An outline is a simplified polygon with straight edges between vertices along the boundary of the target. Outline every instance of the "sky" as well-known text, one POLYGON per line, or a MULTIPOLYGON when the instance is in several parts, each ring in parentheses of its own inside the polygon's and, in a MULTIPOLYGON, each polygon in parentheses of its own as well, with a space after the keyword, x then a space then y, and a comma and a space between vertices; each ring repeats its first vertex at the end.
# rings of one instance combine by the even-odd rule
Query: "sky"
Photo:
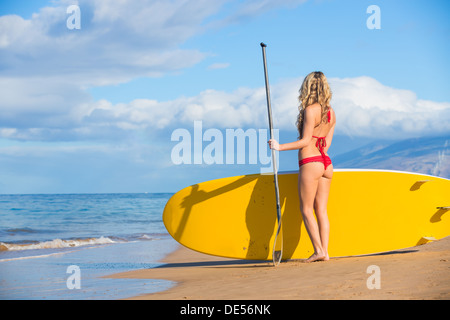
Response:
MULTIPOLYGON (((450 6, 447 0, 420 1, 416 0, 167 0, 117 1, 95 0, 28 0, 12 1, 0 0, 0 193, 62 193, 173 192, 199 182, 234 175, 258 173, 270 168, 266 146, 268 125, 263 66, 260 42, 267 43, 267 59, 274 124, 281 142, 289 142, 297 138, 295 123, 298 110, 298 89, 308 72, 320 70, 327 76, 333 93, 332 104, 337 116, 335 138, 329 154, 339 154, 378 139, 397 140, 417 137, 450 135, 450 94, 448 76, 450 72, 450 23, 447 18, 450 6), (241 150, 233 135, 248 134, 248 144, 241 150), (79 11, 70 10, 74 4, 79 11), (368 10, 374 4, 377 10, 368 10)), ((296 170, 296 152, 279 153, 279 170, 296 170)))

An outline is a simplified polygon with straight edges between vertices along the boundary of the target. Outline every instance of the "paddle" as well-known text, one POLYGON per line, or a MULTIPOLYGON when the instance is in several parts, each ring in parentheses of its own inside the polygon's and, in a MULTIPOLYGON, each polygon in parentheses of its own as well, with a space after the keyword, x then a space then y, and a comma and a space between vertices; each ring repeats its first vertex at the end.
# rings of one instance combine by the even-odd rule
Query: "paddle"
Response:
MULTIPOLYGON (((277 229, 274 242, 273 249, 273 261, 275 267, 280 263, 282 257, 283 243, 282 229, 281 212, 279 197, 279 191, 278 178, 276 156, 275 150, 271 149, 274 174, 275 193, 276 199, 277 221, 277 229)), ((265 80, 266 94, 268 114, 270 134, 270 139, 273 139, 273 127, 269 85, 267 68, 266 53, 265 49, 268 45, 261 43, 263 57, 265 80)))

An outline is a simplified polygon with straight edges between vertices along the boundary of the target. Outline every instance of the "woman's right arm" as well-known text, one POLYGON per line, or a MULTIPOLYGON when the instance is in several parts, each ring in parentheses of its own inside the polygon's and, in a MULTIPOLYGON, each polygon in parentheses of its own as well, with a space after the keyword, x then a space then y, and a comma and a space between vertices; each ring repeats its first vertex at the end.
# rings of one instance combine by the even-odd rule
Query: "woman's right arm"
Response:
POLYGON ((310 141, 311 142, 315 124, 315 120, 316 116, 314 108, 306 108, 305 112, 305 116, 303 130, 302 139, 292 142, 283 144, 279 144, 274 140, 270 140, 269 144, 273 149, 281 151, 296 150, 301 149, 309 145, 310 141))

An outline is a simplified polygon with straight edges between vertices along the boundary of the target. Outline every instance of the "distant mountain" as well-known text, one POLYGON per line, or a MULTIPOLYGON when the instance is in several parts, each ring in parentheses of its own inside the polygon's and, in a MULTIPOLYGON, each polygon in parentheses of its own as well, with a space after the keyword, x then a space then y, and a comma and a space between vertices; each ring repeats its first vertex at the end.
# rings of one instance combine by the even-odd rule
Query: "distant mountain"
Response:
POLYGON ((374 142, 362 147, 336 156, 332 158, 335 168, 359 168, 382 169, 406 171, 433 175, 448 178, 450 179, 450 135, 443 137, 416 138, 393 143, 385 142, 374 142))

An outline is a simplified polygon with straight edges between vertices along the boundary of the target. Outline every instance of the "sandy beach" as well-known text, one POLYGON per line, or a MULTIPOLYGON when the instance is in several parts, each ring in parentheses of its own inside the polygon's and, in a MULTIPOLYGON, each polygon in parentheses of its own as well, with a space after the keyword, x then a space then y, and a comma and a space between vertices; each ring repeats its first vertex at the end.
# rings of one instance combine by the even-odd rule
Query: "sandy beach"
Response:
POLYGON ((177 284, 167 291, 133 297, 129 299, 150 300, 244 300, 341 299, 426 299, 435 300, 450 299, 450 236, 446 238, 419 246, 386 253, 366 256, 333 258, 326 262, 304 263, 300 261, 283 261, 277 268, 266 262, 228 259, 206 255, 181 247, 164 259, 164 265, 151 269, 144 269, 116 274, 109 277, 118 278, 149 279, 163 279, 173 281, 177 284), (368 289, 379 283, 380 288, 368 289), (376 266, 374 270, 369 266, 376 266))

